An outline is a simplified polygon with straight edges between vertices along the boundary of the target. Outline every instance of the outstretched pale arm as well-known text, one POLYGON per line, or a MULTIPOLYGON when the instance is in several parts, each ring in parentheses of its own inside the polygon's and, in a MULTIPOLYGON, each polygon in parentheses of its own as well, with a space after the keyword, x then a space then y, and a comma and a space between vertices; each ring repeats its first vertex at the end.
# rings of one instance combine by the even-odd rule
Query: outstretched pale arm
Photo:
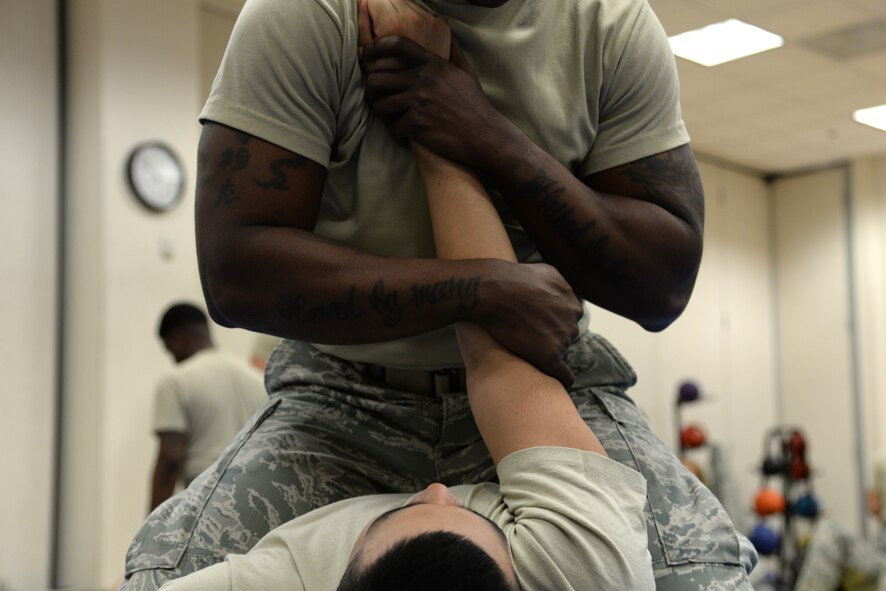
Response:
MULTIPOLYGON (((468 394, 473 414, 493 459, 496 463, 512 452, 535 446, 558 446, 574 448, 606 454, 598 440, 582 419, 561 383, 505 349, 476 323, 463 322, 456 325, 459 346, 466 365, 468 394)), ((423 148, 416 147, 415 152, 426 187, 438 256, 442 258, 496 258, 515 262, 515 256, 503 226, 490 200, 475 177, 459 166, 440 158, 423 148)))
MULTIPOLYGON (((493 459, 496 463, 512 452, 535 446, 562 446, 606 454, 597 438, 581 418, 567 393, 559 381, 539 371, 532 365, 510 353, 476 323, 463 322, 456 325, 460 349, 466 366, 468 394, 474 417, 493 459)), ((419 145, 412 145, 424 181, 432 220, 438 257, 451 259, 472 258, 500 259, 515 263, 516 258, 505 230, 495 209, 484 189, 473 174, 465 168, 440 157, 419 145)), ((450 44, 442 42, 449 36, 448 27, 441 33, 438 19, 425 13, 406 0, 361 0, 361 37, 365 39, 395 33, 408 36, 448 58, 450 44), (396 18, 398 14, 409 14, 408 22, 396 18)), ((450 51, 460 51, 454 44, 450 51)))

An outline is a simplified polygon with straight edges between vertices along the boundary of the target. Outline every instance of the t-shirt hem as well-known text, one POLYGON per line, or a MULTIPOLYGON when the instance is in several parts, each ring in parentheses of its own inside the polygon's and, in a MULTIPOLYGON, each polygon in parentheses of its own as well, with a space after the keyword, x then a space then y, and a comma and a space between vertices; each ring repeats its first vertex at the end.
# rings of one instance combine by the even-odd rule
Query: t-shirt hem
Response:
POLYGON ((593 154, 588 165, 579 169, 576 173, 580 178, 664 152, 689 143, 690 138, 682 120, 669 126, 656 134, 644 136, 628 143, 605 149, 593 154))
POLYGON ((243 107, 228 105, 222 105, 216 102, 208 101, 200 114, 198 119, 201 124, 211 121, 223 124, 271 143, 311 160, 328 169, 330 158, 330 151, 327 146, 313 138, 307 136, 299 130, 288 125, 284 122, 272 119, 262 114, 243 107))
POLYGON ((617 476, 628 485, 641 487, 645 490, 646 480, 639 472, 606 456, 599 453, 567 447, 553 446, 535 446, 510 453, 498 463, 497 470, 500 481, 506 480, 508 473, 527 470, 527 465, 549 464, 553 462, 582 463, 592 470, 602 471, 601 478, 608 474, 613 477, 617 476))

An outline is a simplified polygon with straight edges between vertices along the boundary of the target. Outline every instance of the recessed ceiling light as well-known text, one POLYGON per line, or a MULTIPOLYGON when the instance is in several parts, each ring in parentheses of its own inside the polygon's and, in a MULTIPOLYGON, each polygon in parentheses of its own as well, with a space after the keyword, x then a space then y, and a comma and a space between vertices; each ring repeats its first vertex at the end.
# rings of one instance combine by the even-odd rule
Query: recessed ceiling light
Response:
POLYGON ((780 47, 784 44, 783 37, 736 19, 731 19, 679 34, 669 38, 672 50, 678 56, 705 66, 712 66, 780 47))
POLYGON ((886 104, 883 105, 857 110, 853 114, 853 119, 858 122, 886 132, 886 104))

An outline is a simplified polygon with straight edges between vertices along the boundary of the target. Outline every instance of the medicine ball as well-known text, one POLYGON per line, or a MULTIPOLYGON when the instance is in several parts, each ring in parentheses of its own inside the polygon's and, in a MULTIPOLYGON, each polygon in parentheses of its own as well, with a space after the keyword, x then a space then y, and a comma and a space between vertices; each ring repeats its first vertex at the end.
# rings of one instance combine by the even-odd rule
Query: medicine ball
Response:
POLYGON ((756 512, 761 516, 766 516, 785 511, 786 506, 786 502, 782 493, 770 488, 763 488, 756 494, 754 506, 756 512))

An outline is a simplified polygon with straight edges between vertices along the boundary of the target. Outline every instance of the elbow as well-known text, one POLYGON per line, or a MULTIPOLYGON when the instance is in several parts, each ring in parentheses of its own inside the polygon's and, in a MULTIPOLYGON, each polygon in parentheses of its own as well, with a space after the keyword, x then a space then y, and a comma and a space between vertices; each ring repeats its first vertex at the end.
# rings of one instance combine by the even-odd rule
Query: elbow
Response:
POLYGON ((241 289, 238 285, 242 279, 236 268, 236 261, 230 256, 224 245, 217 242, 213 244, 199 244, 197 253, 199 274, 202 289, 209 316, 216 324, 228 328, 243 328, 243 306, 241 289))
POLYGON ((698 265, 694 264, 688 269, 684 269, 671 280, 664 285, 653 286, 651 289, 647 288, 650 293, 644 298, 640 299, 646 303, 643 313, 633 318, 641 327, 650 332, 660 332, 666 329, 681 316, 688 306, 696 281, 698 269, 698 265))
POLYGON ((638 298, 646 303, 645 312, 640 318, 634 318, 648 332, 660 332, 666 329, 681 316, 687 307, 694 289, 700 267, 703 250, 702 234, 700 228, 677 255, 661 261, 657 268, 667 270, 655 284, 643 286, 646 296, 638 298))
POLYGON ((688 304, 689 300, 689 294, 678 293, 680 294, 674 294, 670 297, 657 297, 645 314, 635 319, 638 324, 646 331, 656 333, 661 332, 667 328, 682 315, 688 304))
POLYGON ((212 268, 204 270, 201 264, 201 284, 209 316, 216 324, 228 328, 243 328, 243 322, 241 315, 242 307, 239 303, 238 292, 235 282, 237 277, 231 277, 232 273, 226 271, 222 268, 212 268))

